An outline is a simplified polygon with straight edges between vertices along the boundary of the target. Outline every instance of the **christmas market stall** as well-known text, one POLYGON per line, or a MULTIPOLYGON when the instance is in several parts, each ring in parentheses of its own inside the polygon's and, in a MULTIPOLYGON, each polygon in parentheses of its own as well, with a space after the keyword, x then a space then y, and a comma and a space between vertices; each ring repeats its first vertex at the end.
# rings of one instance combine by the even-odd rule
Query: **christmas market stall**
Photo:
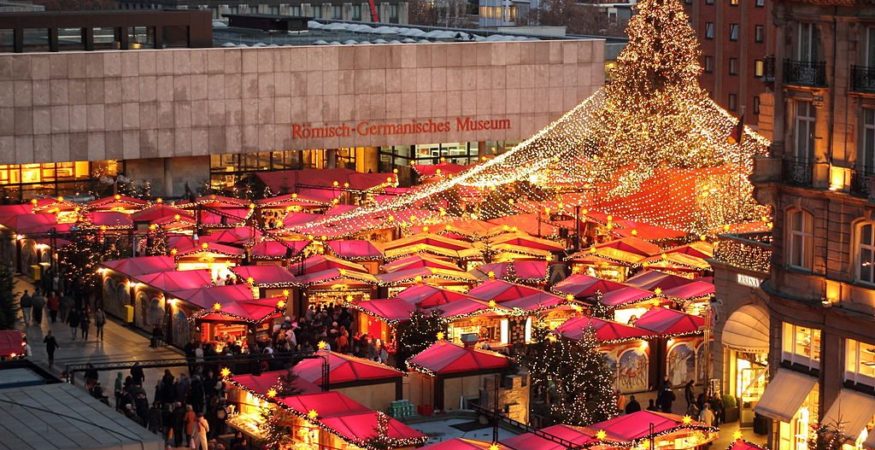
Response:
POLYGON ((696 280, 696 281, 662 291, 662 295, 666 298, 676 303, 681 310, 694 315, 702 315, 710 305, 716 291, 715 285, 709 281, 696 280))
POLYGON ((648 340, 653 334, 642 329, 603 319, 591 317, 578 317, 569 320, 555 329, 555 333, 564 339, 578 340, 582 338, 584 334, 591 331, 598 342, 600 351, 607 356, 608 362, 615 375, 615 386, 618 391, 624 394, 647 391, 652 384, 650 380, 650 348, 648 340))
POLYGON ((478 280, 472 275, 464 271, 429 267, 419 267, 417 268, 404 269, 377 275, 380 285, 386 288, 386 296, 391 297, 411 286, 423 283, 442 287, 448 290, 462 291, 466 291, 478 280))
POLYGON ((431 233, 432 234, 420 234, 399 239, 383 244, 383 253, 387 259, 392 260, 416 254, 425 254, 452 261, 468 271, 483 261, 481 250, 475 247, 472 243, 431 233))
POLYGON ((278 297, 285 298, 287 303, 291 298, 291 293, 290 289, 296 286, 296 278, 289 270, 284 267, 276 265, 235 266, 231 270, 241 282, 246 283, 254 289, 254 294, 257 298, 278 297))
POLYGON ((251 204, 246 200, 212 194, 195 198, 194 201, 177 204, 177 207, 191 211, 198 228, 235 228, 242 227, 254 211, 255 204, 251 204))
POLYGON ((168 306, 166 299, 173 296, 173 292, 183 290, 207 287, 211 285, 211 273, 206 270, 193 270, 183 271, 169 270, 160 272, 131 276, 129 283, 134 300, 134 325, 145 331, 152 332, 155 326, 161 327, 167 336, 171 328, 172 311, 168 306))
MULTIPOLYGON (((487 280, 468 292, 469 296, 494 305, 492 314, 485 317, 494 316, 500 319, 501 345, 528 343, 530 339, 532 327, 538 322, 555 323, 561 323, 577 311, 568 308, 567 299, 530 286, 521 285, 501 280, 487 280)), ((451 328, 451 336, 456 340, 455 328, 451 328)), ((462 331, 466 329, 459 327, 462 331)))
POLYGON ((662 307, 658 307, 650 310, 635 321, 634 326, 649 331, 659 336, 656 350, 664 355, 665 366, 660 368, 663 375, 668 378, 672 386, 680 386, 692 380, 699 384, 707 382, 705 352, 705 346, 703 340, 705 322, 702 317, 690 315, 676 310, 662 307))
POLYGON ((647 290, 654 291, 657 289, 664 291, 691 283, 693 279, 680 276, 656 270, 646 270, 626 280, 626 284, 647 290))
POLYGON ((354 400, 368 407, 376 410, 387 411, 392 402, 403 398, 403 381, 404 373, 396 369, 374 361, 328 350, 323 349, 316 352, 313 358, 303 359, 292 368, 293 373, 300 379, 318 386, 327 386, 331 391, 341 393, 354 400))
POLYGON ((492 237, 487 240, 485 250, 491 261, 499 262, 521 260, 552 260, 553 254, 564 251, 566 247, 562 244, 554 241, 532 236, 526 233, 518 232, 510 232, 497 235, 492 237))
POLYGON ((387 263, 382 266, 382 270, 386 273, 402 270, 426 267, 450 270, 461 270, 459 266, 450 261, 425 254, 416 254, 410 256, 397 259, 387 263))
MULTIPOLYGON (((419 412, 424 415, 429 415, 432 411, 443 411, 447 412, 462 409, 470 409, 469 402, 479 402, 482 389, 486 388, 486 380, 493 382, 512 372, 512 362, 507 356, 490 351, 479 349, 470 343, 462 345, 440 340, 423 351, 407 360, 410 380, 410 400, 417 405, 419 412)), ((527 424, 528 414, 528 389, 518 387, 521 404, 515 405, 513 409, 514 413, 508 415, 527 424)))
POLYGON ((644 259, 641 263, 642 267, 653 269, 668 273, 677 275, 688 278, 692 278, 704 276, 712 271, 712 267, 705 259, 700 257, 678 252, 666 252, 659 255, 644 259))
POLYGON ((105 261, 101 263, 101 267, 97 270, 102 276, 102 305, 105 312, 129 323, 134 321, 134 306, 132 302, 134 295, 132 281, 135 277, 143 275, 176 270, 176 265, 172 257, 166 256, 144 256, 105 261))
POLYGON ((255 339, 267 339, 272 329, 273 321, 281 316, 280 309, 285 306, 283 298, 255 299, 250 286, 239 284, 235 285, 215 286, 177 291, 172 294, 176 297, 170 301, 173 312, 173 320, 174 342, 188 342, 182 339, 188 337, 187 329, 183 329, 183 320, 187 321, 185 326, 193 325, 190 331, 198 333, 193 338, 202 343, 212 343, 220 353, 226 345, 235 345, 244 351, 251 346, 255 339))
POLYGON ((220 243, 208 242, 204 242, 182 249, 173 248, 170 253, 174 258, 179 270, 209 269, 214 280, 224 280, 233 275, 230 269, 241 263, 245 256, 245 252, 242 248, 220 243))
POLYGON ((606 440, 613 441, 625 448, 635 448, 648 447, 652 449, 681 450, 703 448, 718 438, 718 428, 695 421, 689 416, 682 416, 674 414, 650 411, 639 411, 629 414, 622 415, 608 420, 590 425, 589 428, 602 432, 606 440))
POLYGON ((638 267, 643 260, 661 253, 661 249, 656 245, 635 237, 628 237, 590 246, 590 248, 571 255, 567 258, 573 269, 577 268, 578 272, 613 281, 622 282, 628 278, 632 270, 638 267))
POLYGON ((516 283, 537 286, 544 286, 547 281, 549 273, 549 263, 545 260, 514 260, 514 261, 495 263, 489 263, 478 266, 469 273, 481 280, 494 279, 498 279, 516 283))
POLYGON ((533 432, 526 433, 505 439, 501 443, 512 449, 541 450, 564 450, 568 448, 583 448, 603 450, 624 448, 607 440, 605 434, 591 428, 564 424, 558 424, 540 429, 537 433, 533 432))
POLYGON ((296 299, 295 311, 302 312, 310 305, 329 304, 339 305, 357 300, 374 298, 376 287, 380 281, 374 276, 364 271, 334 267, 313 272, 306 271, 303 275, 297 277, 297 281, 301 288, 303 295, 296 299))
POLYGON ((326 246, 330 254, 338 258, 350 261, 354 261, 364 266, 370 274, 378 274, 379 267, 383 260, 383 252, 368 240, 334 240, 327 242, 326 246))
MULTIPOLYGON (((502 444, 466 438, 454 438, 422 447, 422 450, 514 450, 514 448, 506 446, 502 444)), ((528 447, 516 447, 519 448, 530 448, 528 447)))
POLYGON ((321 392, 320 387, 289 374, 289 370, 281 370, 267 371, 260 374, 232 374, 229 368, 223 368, 225 388, 227 393, 227 399, 231 409, 226 424, 250 437, 260 441, 266 438, 263 426, 264 422, 264 416, 272 407, 271 400, 277 397, 315 393, 321 392))
POLYGON ((303 257, 303 253, 308 249, 312 241, 308 240, 285 240, 281 241, 272 239, 265 238, 251 246, 249 250, 250 259, 257 265, 272 264, 285 264, 287 260, 294 259, 299 260, 303 257))
POLYGON ((358 403, 339 392, 325 392, 277 398, 276 402, 278 410, 288 413, 289 440, 290 446, 279 445, 281 449, 311 448, 320 449, 375 450, 383 449, 406 450, 421 446, 428 440, 426 436, 382 412, 372 410, 358 403))

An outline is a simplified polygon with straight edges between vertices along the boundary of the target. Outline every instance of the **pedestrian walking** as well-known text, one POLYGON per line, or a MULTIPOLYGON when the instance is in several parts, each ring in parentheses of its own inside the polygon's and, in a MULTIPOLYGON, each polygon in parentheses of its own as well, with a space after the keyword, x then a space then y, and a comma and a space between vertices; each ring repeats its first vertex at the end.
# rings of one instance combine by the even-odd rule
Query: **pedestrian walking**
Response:
POLYGON ((710 404, 706 402, 703 408, 698 417, 699 421, 709 426, 716 425, 716 418, 710 404))
POLYGON ((143 368, 140 366, 139 362, 135 362, 133 366, 131 367, 130 372, 133 382, 133 384, 137 385, 142 386, 145 379, 143 368))
POLYGON ((60 318, 63 323, 67 323, 67 318, 71 310, 74 308, 75 302, 74 298, 71 296, 69 292, 65 292, 60 299, 60 318))
POLYGON ((80 324, 81 334, 84 341, 87 341, 88 339, 90 327, 90 318, 87 310, 83 310, 80 319, 80 324))
POLYGON ((198 450, 209 450, 208 439, 207 435, 210 430, 208 421, 207 420, 202 413, 198 413, 195 428, 195 444, 194 448, 198 450))
POLYGON ((185 443, 189 445, 190 448, 194 448, 193 441, 194 438, 195 424, 197 420, 197 417, 191 405, 186 405, 186 411, 184 416, 185 436, 185 443))
POLYGON ((159 402, 155 400, 149 410, 147 424, 148 422, 148 429, 152 432, 160 435, 163 428, 163 420, 161 407, 159 402))
POLYGON ((51 323, 53 324, 57 322, 57 319, 60 308, 60 298, 55 291, 52 291, 47 299, 47 308, 49 312, 51 323))
POLYGON ((688 411, 695 402, 694 387, 694 381, 691 379, 685 384, 684 389, 684 397, 687 404, 688 411))
POLYGON ((46 350, 48 355, 49 368, 53 366, 55 350, 59 348, 58 344, 50 329, 47 334, 44 338, 44 342, 46 346, 46 350))
POLYGON ((114 382, 114 387, 116 410, 121 412, 122 406, 121 400, 123 396, 123 388, 124 386, 123 381, 123 377, 122 372, 117 372, 116 378, 114 382))
POLYGON ((71 338, 75 341, 79 327, 80 323, 80 315, 78 309, 72 309, 69 313, 67 317, 67 323, 71 330, 71 338))
POLYGON ((43 311, 46 305, 47 301, 46 297, 42 295, 41 291, 37 291, 32 298, 32 315, 33 321, 35 325, 39 325, 42 323, 43 315, 43 311))
POLYGON ((32 302, 32 298, 28 291, 29 290, 24 290, 19 302, 20 309, 22 310, 25 326, 29 326, 31 324, 32 302))
POLYGON ((105 312, 99 307, 95 310, 94 318, 96 330, 96 336, 99 341, 103 341, 104 331, 104 327, 106 323, 106 317, 105 312))

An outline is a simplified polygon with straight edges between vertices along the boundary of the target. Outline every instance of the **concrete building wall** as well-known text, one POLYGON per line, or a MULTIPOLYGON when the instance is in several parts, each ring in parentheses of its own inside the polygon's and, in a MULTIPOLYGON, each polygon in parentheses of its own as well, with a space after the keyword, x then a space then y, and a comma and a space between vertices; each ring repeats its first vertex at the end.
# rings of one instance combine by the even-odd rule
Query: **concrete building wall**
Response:
POLYGON ((421 143, 524 139, 579 103, 603 84, 603 40, 356 46, 317 46, 255 49, 181 49, 0 55, 0 163, 189 157, 220 153, 421 143), (408 124, 415 122, 445 124, 446 131, 401 134, 357 133, 357 126, 408 124), (296 126, 303 130, 347 127, 351 132, 319 138, 292 134, 296 126), (492 129, 472 130, 458 124, 467 120, 490 120, 500 124, 492 129))

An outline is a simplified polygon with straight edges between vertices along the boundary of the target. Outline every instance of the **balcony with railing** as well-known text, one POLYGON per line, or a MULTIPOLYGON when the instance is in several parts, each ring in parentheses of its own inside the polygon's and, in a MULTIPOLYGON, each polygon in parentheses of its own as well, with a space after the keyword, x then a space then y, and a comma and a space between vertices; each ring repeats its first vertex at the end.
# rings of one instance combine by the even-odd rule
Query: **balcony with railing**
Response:
POLYGON ((826 68, 824 62, 815 62, 792 60, 784 60, 784 84, 813 87, 826 87, 826 68))
POLYGON ((767 275, 770 271, 772 252, 772 236, 770 232, 756 232, 754 233, 726 234, 721 235, 715 246, 713 259, 724 264, 747 271, 763 275, 767 275))
POLYGON ((782 172, 783 180, 786 184, 800 186, 812 186, 812 162, 804 160, 790 159, 785 158, 783 161, 783 168, 782 172))
POLYGON ((851 66, 852 76, 852 85, 851 89, 853 92, 868 93, 875 93, 875 67, 869 66, 860 66, 855 65, 851 66))

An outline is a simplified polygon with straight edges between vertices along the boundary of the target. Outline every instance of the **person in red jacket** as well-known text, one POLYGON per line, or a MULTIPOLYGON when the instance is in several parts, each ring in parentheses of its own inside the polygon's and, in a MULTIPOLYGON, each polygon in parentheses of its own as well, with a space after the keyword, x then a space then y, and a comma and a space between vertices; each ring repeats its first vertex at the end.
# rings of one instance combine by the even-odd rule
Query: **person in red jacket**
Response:
POLYGON ((47 309, 48 307, 51 323, 56 323, 58 315, 60 308, 60 298, 56 292, 52 291, 49 295, 47 299, 47 309))

